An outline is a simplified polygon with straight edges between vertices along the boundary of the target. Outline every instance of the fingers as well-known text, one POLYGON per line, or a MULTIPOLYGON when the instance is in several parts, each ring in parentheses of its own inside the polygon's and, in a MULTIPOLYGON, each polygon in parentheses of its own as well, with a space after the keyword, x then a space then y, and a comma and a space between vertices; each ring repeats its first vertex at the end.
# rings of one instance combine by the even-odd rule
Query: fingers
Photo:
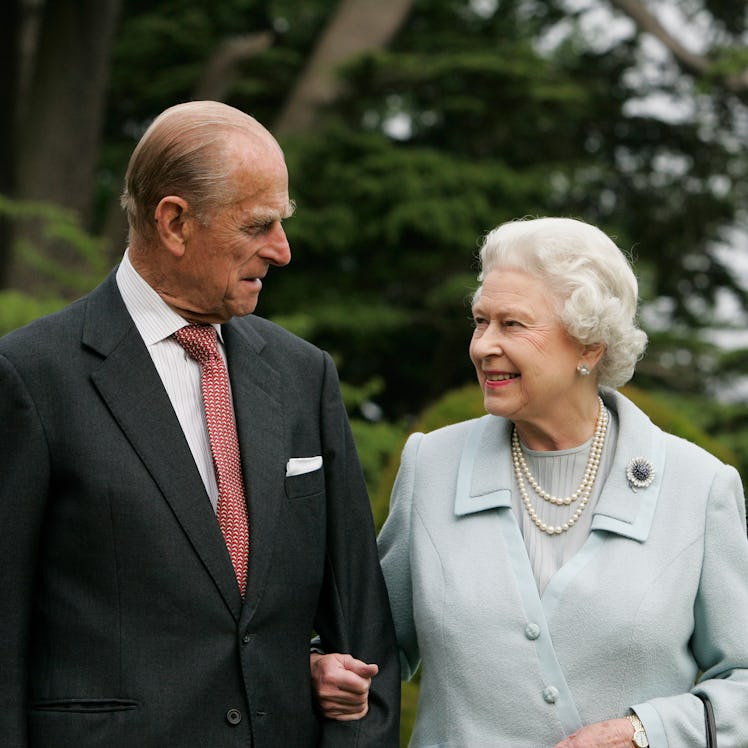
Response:
POLYGON ((378 674, 378 665, 374 664, 375 663, 368 664, 349 655, 343 655, 342 661, 342 665, 345 669, 350 671, 362 678, 370 679, 378 674))
POLYGON ((346 721, 361 719, 368 711, 368 697, 372 679, 378 672, 378 665, 368 664, 350 656, 337 654, 328 655, 312 654, 311 661, 312 684, 320 710, 325 717, 346 721))

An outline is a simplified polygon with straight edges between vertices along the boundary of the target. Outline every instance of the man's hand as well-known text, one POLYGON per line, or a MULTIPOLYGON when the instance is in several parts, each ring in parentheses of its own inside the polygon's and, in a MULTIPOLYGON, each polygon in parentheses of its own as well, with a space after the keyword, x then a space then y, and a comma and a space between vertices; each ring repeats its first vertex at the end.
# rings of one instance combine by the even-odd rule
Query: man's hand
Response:
POLYGON ((378 672, 378 666, 360 661, 347 654, 322 654, 311 652, 310 663, 312 684, 319 708, 323 716, 341 721, 350 721, 360 719, 368 713, 368 697, 372 679, 378 672))

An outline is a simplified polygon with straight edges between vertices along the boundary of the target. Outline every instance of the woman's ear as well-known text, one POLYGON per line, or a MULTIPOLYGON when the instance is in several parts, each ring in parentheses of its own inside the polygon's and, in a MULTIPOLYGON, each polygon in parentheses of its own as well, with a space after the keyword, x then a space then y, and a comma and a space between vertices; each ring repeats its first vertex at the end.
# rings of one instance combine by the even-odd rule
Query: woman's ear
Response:
POLYGON ((584 346, 579 363, 581 365, 585 365, 587 369, 591 372, 597 364, 604 353, 606 347, 601 343, 596 343, 584 346))
POLYGON ((182 198, 174 195, 162 198, 156 207, 154 214, 157 232, 163 246, 177 257, 181 257, 185 250, 186 239, 189 233, 188 203, 182 198))

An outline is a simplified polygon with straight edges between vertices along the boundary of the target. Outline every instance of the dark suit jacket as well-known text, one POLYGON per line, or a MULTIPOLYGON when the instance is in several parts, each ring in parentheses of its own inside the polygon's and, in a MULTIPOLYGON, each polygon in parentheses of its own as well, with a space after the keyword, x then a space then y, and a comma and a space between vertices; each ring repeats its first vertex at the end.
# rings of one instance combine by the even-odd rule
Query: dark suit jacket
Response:
POLYGON ((386 592, 378 563, 368 498, 340 394, 335 368, 328 355, 269 322, 250 315, 223 326, 248 497, 250 528, 248 595, 242 605, 227 549, 181 428, 143 342, 125 308, 112 274, 99 288, 64 311, 42 319, 0 340, 0 576, 3 609, 0 618, 0 743, 6 748, 215 748, 239 746, 394 746, 398 745, 399 665, 386 592), (359 723, 329 723, 316 717, 311 701, 308 641, 313 630, 321 634, 323 646, 381 665, 373 687, 370 715, 359 723), (287 479, 285 469, 288 458, 322 455, 323 469, 287 479))

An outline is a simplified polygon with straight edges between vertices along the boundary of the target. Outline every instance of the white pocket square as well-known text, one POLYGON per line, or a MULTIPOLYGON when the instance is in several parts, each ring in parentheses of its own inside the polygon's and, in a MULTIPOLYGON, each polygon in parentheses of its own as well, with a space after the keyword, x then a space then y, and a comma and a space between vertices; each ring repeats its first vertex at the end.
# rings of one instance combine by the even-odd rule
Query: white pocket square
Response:
POLYGON ((294 476, 314 471, 322 467, 323 461, 321 456, 315 456, 311 457, 291 458, 287 461, 286 469, 286 477, 294 476))

